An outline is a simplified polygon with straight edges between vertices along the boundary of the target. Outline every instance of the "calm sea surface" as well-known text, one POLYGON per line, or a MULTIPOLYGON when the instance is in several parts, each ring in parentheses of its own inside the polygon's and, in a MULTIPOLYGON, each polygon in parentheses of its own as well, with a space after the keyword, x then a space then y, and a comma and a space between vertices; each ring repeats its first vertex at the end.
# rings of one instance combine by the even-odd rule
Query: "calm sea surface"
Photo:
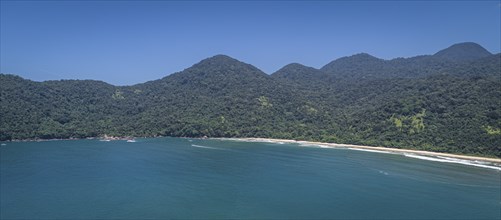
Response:
POLYGON ((233 218, 276 218, 381 219, 501 219, 501 171, 464 165, 420 160, 399 155, 367 152, 351 150, 308 147, 291 144, 251 143, 230 141, 171 138, 138 139, 136 143, 121 141, 104 142, 95 140, 53 141, 8 143, 0 147, 0 219, 76 219, 98 219, 233 218))

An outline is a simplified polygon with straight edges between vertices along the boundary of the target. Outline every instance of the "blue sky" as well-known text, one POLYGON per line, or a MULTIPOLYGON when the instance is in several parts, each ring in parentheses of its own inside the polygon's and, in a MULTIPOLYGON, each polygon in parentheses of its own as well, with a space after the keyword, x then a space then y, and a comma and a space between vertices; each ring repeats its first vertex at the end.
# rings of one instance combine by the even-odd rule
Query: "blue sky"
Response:
POLYGON ((129 85, 157 79, 189 67, 203 59, 218 54, 225 54, 255 66, 270 74, 289 63, 296 62, 318 68, 337 58, 363 52, 385 59, 431 54, 459 42, 477 42, 492 53, 500 53, 501 25, 501 1, 412 1, 408 2, 392 1, 350 1, 241 2, 207 2, 199 1, 183 2, 161 1, 41 1, 1 1, 0 62, 1 72, 14 74, 37 81, 57 79, 90 79, 101 80, 116 85, 129 85))

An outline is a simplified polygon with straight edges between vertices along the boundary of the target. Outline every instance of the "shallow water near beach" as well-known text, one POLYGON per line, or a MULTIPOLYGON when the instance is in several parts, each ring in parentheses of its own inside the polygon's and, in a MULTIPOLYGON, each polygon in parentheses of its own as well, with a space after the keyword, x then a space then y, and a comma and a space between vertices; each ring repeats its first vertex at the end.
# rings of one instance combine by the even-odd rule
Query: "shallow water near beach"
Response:
POLYGON ((138 139, 134 144, 123 141, 78 140, 6 143, 0 147, 0 218, 5 219, 93 219, 218 218, 290 218, 311 219, 315 218, 342 219, 393 219, 499 219, 501 215, 501 171, 459 164, 422 160, 401 155, 376 153, 344 149, 334 149, 301 146, 296 144, 283 144, 175 138, 153 138, 149 139, 138 139))

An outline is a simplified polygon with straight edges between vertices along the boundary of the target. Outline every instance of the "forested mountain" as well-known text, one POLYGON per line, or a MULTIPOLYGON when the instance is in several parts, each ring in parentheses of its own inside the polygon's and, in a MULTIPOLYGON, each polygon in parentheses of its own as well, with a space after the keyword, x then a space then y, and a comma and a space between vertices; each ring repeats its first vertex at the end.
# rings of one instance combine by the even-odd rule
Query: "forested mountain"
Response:
POLYGON ((434 57, 451 60, 458 61, 475 60, 493 55, 484 48, 478 44, 470 42, 465 43, 461 43, 453 45, 445 49, 440 51, 433 55, 434 57))
POLYGON ((161 79, 131 86, 113 86, 103 82, 86 80, 70 80, 35 82, 12 75, 0 74, 0 140, 24 139, 77 138, 111 135, 121 136, 266 137, 309 140, 417 149, 501 157, 501 54, 493 55, 477 44, 464 43, 455 45, 431 55, 385 60, 366 54, 359 54, 338 59, 318 69, 295 63, 287 65, 269 76, 253 66, 223 55, 218 55, 204 60, 183 71, 169 75, 161 79))

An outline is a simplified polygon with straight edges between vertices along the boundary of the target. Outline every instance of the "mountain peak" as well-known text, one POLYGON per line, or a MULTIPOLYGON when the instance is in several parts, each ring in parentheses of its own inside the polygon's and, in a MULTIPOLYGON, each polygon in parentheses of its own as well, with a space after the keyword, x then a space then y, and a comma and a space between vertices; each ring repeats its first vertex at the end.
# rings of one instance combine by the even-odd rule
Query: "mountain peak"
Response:
POLYGON ((308 67, 299 63, 291 63, 289 64, 288 64, 281 68, 279 71, 282 70, 293 69, 297 69, 310 68, 312 67, 308 67))
POLYGON ((219 54, 202 60, 198 63, 194 65, 190 68, 188 69, 193 69, 193 68, 197 69, 224 71, 239 71, 243 69, 249 69, 249 70, 261 72, 260 70, 253 66, 249 64, 240 61, 236 59, 226 55, 219 54))
POLYGON ((480 45, 476 43, 470 42, 461 43, 455 44, 447 48, 440 51, 433 55, 435 57, 446 59, 454 60, 458 61, 473 60, 485 57, 492 55, 492 54, 480 45))
POLYGON ((212 78, 223 79, 233 78, 252 77, 266 77, 267 75, 263 72, 257 68, 249 64, 240 61, 229 56, 220 54, 202 60, 198 63, 188 68, 181 72, 174 74, 178 77, 194 77, 201 80, 202 79, 212 78))
POLYGON ((367 53, 360 53, 350 56, 342 57, 330 63, 340 63, 347 62, 368 63, 384 61, 382 59, 375 57, 367 53))
POLYGON ((371 55, 367 53, 360 53, 347 57, 348 58, 362 60, 382 60, 378 58, 371 55))
POLYGON ((336 71, 342 69, 349 69, 356 68, 362 66, 371 66, 385 61, 366 53, 360 53, 354 55, 340 58, 333 61, 327 64, 319 70, 330 72, 336 71))
POLYGON ((306 66, 298 63, 290 63, 280 69, 274 73, 272 75, 284 73, 295 73, 302 72, 300 73, 306 72, 310 73, 320 71, 316 69, 315 68, 306 66))
POLYGON ((292 64, 288 64, 272 74, 272 77, 279 78, 284 78, 296 80, 301 79, 306 80, 315 75, 319 75, 321 72, 320 70, 297 63, 290 63, 292 64))
POLYGON ((238 60, 227 55, 219 54, 202 60, 197 64, 206 64, 223 63, 230 63, 234 62, 238 63, 242 63, 242 62, 238 60))

